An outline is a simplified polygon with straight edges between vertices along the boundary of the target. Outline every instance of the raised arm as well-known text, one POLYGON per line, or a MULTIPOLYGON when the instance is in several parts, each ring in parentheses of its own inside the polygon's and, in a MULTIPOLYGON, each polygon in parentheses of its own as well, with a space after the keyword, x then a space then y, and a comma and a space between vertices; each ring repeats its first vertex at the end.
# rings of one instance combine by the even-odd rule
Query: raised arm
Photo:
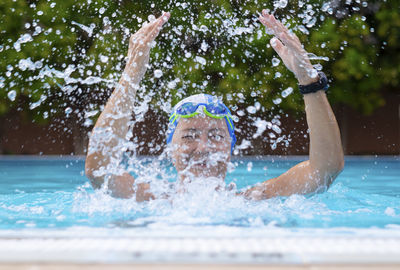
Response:
MULTIPOLYGON (((326 190, 342 170, 344 165, 344 160, 339 128, 336 119, 326 96, 325 91, 318 91, 314 93, 305 94, 304 98, 307 122, 310 133, 310 139, 309 160, 296 165, 285 173, 278 177, 264 182, 246 191, 245 195, 250 198, 257 199, 264 199, 276 196, 288 196, 294 194, 306 194, 326 190)), ((300 85, 308 85, 319 80, 317 73, 313 68, 308 57, 299 40, 294 34, 290 33, 286 27, 270 15, 263 11, 262 15, 259 19, 265 26, 272 30, 275 36, 270 40, 271 45, 281 58, 286 66, 293 72, 298 80, 300 85)))
MULTIPOLYGON (((127 63, 119 83, 113 92, 97 121, 92 131, 89 141, 89 145, 85 165, 85 171, 86 175, 91 181, 93 188, 100 188, 108 176, 108 188, 111 192, 113 196, 127 198, 131 197, 135 192, 133 187, 134 179, 129 173, 124 171, 118 172, 117 168, 126 149, 125 145, 129 138, 127 138, 128 132, 131 127, 130 122, 134 104, 137 88, 147 68, 151 44, 157 36, 163 25, 170 17, 170 13, 164 13, 161 17, 144 26, 130 38, 127 63)), ((140 184, 136 193, 136 200, 141 201, 150 199, 153 196, 145 191, 149 188, 147 184, 140 184)))

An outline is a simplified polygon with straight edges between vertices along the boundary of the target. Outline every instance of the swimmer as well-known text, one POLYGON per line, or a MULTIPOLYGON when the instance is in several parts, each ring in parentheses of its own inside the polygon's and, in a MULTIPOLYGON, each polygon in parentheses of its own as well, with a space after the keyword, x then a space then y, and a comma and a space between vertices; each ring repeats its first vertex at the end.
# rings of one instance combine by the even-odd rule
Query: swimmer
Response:
MULTIPOLYGON (((326 190, 343 169, 344 159, 339 128, 325 93, 327 86, 327 79, 322 72, 318 73, 312 66, 305 50, 297 37, 272 15, 263 10, 259 18, 260 22, 273 32, 274 37, 269 42, 286 66, 297 78, 300 90, 304 96, 306 116, 310 134, 309 160, 299 163, 280 176, 263 182, 240 194, 249 199, 260 200, 278 196, 289 196, 293 194, 309 194, 326 190)), ((167 143, 173 163, 178 173, 179 182, 190 181, 191 177, 213 177, 224 181, 234 145, 236 141, 231 113, 223 103, 215 97, 203 94, 188 97, 177 104, 172 111, 167 132, 167 143)), ((157 19, 145 25, 130 37, 127 62, 119 83, 109 99, 103 111, 99 117, 91 134, 85 165, 85 171, 94 188, 99 188, 105 183, 105 176, 115 160, 121 160, 126 148, 121 147, 128 137, 132 112, 134 107, 135 97, 138 86, 147 69, 151 45, 170 16, 168 11, 157 19)), ((149 192, 150 184, 142 183, 134 187, 135 178, 127 172, 123 171, 108 176, 108 189, 113 196, 123 198, 135 197, 138 202, 156 198, 149 192)))

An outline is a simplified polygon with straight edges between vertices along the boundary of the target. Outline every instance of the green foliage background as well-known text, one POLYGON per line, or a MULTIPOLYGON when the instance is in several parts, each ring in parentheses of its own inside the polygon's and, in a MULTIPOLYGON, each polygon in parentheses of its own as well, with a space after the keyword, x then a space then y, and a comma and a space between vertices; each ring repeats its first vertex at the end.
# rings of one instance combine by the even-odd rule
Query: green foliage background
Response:
POLYGON ((399 91, 400 52, 400 1, 292 1, 284 8, 276 8, 273 1, 235 1, 221 0, 207 1, 191 0, 187 1, 91 0, 1 0, 0 8, 0 116, 14 107, 38 121, 50 118, 58 114, 74 114, 77 119, 89 121, 103 105, 118 80, 124 66, 129 36, 140 28, 141 24, 152 14, 159 16, 163 10, 171 12, 172 17, 157 40, 157 46, 152 49, 151 66, 143 83, 143 88, 138 98, 139 102, 147 102, 166 111, 182 97, 199 92, 213 93, 223 97, 226 103, 243 107, 253 105, 261 110, 275 110, 280 108, 296 111, 303 110, 302 98, 296 90, 296 79, 281 63, 277 66, 272 66, 272 59, 277 56, 268 44, 270 37, 257 20, 257 13, 266 8, 272 11, 298 34, 307 51, 330 59, 320 63, 331 81, 329 99, 333 104, 344 103, 368 115, 383 104, 382 90, 399 91), (25 34, 31 35, 33 40, 20 44, 20 49, 14 44, 25 34), (293 87, 293 93, 286 98, 282 98, 282 90, 293 87), (30 59, 34 66, 22 68, 21 59, 30 59), (158 79, 154 75, 155 69, 161 69, 164 75, 158 79), (13 102, 9 97, 12 90, 17 96, 13 102), (310 17, 316 18, 315 24, 311 25, 310 17), (308 22, 310 27, 304 27, 308 22))

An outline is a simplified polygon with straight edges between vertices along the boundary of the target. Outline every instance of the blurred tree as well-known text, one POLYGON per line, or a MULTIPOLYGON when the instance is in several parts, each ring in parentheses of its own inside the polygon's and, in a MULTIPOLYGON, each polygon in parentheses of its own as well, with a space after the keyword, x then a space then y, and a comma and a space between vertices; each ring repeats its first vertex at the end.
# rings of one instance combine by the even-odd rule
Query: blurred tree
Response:
MULTIPOLYGON (((256 111, 273 111, 281 108, 297 111, 302 110, 303 104, 301 96, 296 90, 296 81, 292 74, 285 68, 268 44, 270 37, 257 20, 257 12, 266 7, 297 33, 308 51, 330 60, 320 63, 332 82, 329 97, 332 102, 347 104, 364 113, 371 113, 384 103, 381 93, 384 88, 399 91, 399 52, 400 0, 384 1, 297 1, 294 5, 284 1, 233 1, 225 0, 203 1, 197 0, 183 1, 77 0, 2 0, 0 6, 0 116, 14 107, 32 117, 37 121, 50 118, 59 113, 65 114, 89 127, 118 80, 124 65, 129 38, 151 14, 160 15, 162 10, 170 10, 172 17, 157 41, 158 45, 152 50, 151 66, 143 83, 143 89, 137 101, 155 106, 166 111, 180 98, 194 93, 207 92, 221 96, 230 104, 239 104, 232 109, 249 108, 236 113, 252 115, 256 111)), ((141 106, 136 113, 144 112, 146 107, 141 106)))

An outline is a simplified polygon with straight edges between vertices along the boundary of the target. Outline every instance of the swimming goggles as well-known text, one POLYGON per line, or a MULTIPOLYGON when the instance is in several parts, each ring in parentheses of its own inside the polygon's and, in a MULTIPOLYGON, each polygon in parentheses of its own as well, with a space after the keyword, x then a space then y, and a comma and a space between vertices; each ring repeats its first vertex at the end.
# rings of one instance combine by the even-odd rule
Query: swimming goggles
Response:
POLYGON ((171 143, 173 135, 180 117, 183 118, 188 118, 193 117, 199 114, 198 109, 202 105, 204 114, 212 118, 219 119, 224 118, 226 122, 231 139, 231 151, 233 151, 233 148, 236 142, 236 137, 234 133, 234 126, 231 113, 229 109, 221 102, 217 101, 218 102, 207 103, 203 103, 187 102, 178 107, 172 114, 169 119, 169 129, 167 139, 167 143, 171 143))

